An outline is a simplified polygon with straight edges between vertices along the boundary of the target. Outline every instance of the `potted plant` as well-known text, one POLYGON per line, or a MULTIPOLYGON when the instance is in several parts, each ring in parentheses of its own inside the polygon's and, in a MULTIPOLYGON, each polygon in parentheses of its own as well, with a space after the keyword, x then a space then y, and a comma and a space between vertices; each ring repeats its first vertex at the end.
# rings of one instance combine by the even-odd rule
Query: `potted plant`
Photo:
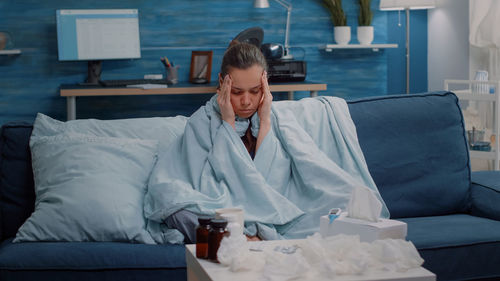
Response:
POLYGON ((351 33, 350 28, 347 24, 347 20, 346 16, 342 7, 342 0, 322 0, 323 4, 327 9, 329 11, 332 22, 334 26, 334 38, 337 44, 342 45, 347 45, 351 38, 351 33))
POLYGON ((373 26, 371 26, 373 15, 370 5, 371 5, 371 0, 358 0, 359 6, 360 6, 358 18, 357 37, 359 42, 363 45, 368 45, 372 43, 374 35, 373 26))

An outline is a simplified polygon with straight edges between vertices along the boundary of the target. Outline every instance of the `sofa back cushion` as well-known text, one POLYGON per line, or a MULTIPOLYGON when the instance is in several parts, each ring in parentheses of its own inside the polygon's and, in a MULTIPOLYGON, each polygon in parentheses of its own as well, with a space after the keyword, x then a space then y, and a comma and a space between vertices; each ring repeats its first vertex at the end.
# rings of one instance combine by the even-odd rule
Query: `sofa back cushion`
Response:
POLYGON ((15 236, 18 229, 33 211, 35 198, 32 168, 31 163, 31 156, 29 146, 29 141, 33 126, 25 122, 11 122, 2 126, 0 133, 0 240, 15 236))
POLYGON ((452 92, 375 97, 349 101, 350 112, 356 126, 360 145, 364 153, 369 170, 393 218, 439 215, 466 211, 469 193, 470 179, 469 157, 462 116, 457 98, 452 92))

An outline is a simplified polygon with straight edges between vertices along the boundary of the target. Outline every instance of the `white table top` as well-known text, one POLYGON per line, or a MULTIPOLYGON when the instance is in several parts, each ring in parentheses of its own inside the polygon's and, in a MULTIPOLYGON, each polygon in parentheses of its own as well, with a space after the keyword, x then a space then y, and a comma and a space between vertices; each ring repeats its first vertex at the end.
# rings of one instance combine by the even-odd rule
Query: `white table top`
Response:
MULTIPOLYGON (((227 280, 248 281, 260 280, 260 271, 256 270, 252 271, 232 272, 228 268, 216 263, 202 259, 197 259, 195 253, 195 244, 186 245, 186 257, 188 277, 188 281, 223 281, 227 280)), ((423 267, 419 267, 405 272, 392 272, 388 273, 382 272, 378 272, 371 274, 343 276, 337 276, 334 278, 328 278, 318 279, 317 275, 312 278, 306 279, 315 281, 330 280, 350 281, 373 280, 430 281, 435 281, 437 276, 423 267)), ((252 243, 263 243, 263 247, 275 247, 276 245, 289 244, 293 241, 293 244, 300 244, 301 240, 279 240, 275 241, 251 242, 252 243)), ((264 255, 262 252, 255 252, 264 255)))

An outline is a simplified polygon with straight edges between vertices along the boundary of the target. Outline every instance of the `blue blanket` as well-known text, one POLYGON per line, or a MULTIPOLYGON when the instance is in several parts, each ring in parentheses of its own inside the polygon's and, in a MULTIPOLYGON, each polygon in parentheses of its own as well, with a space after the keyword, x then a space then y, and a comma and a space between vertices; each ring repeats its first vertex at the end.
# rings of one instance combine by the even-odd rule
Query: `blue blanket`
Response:
POLYGON ((363 185, 373 190, 383 204, 382 217, 389 218, 389 213, 370 175, 357 139, 356 129, 351 119, 346 102, 342 99, 331 97, 305 98, 299 101, 287 101, 273 102, 271 115, 272 127, 252 160, 241 139, 238 131, 244 131, 251 123, 254 134, 258 131, 258 115, 254 114, 250 120, 237 120, 236 132, 227 122, 221 120, 216 95, 189 118, 183 136, 177 139, 167 150, 160 153, 158 161, 151 175, 144 205, 144 212, 149 221, 148 228, 157 243, 181 243, 184 237, 178 231, 166 228, 162 222, 169 216, 182 209, 198 214, 213 215, 216 208, 241 207, 245 213, 245 232, 250 235, 258 234, 262 239, 303 238, 319 230, 319 217, 327 213, 330 208, 347 206, 352 188, 357 185, 363 185))

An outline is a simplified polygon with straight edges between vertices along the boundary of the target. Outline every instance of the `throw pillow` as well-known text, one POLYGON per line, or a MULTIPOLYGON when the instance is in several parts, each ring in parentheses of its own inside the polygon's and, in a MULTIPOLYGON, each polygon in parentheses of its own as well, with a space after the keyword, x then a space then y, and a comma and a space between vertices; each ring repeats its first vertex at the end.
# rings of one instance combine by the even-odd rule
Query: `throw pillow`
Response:
POLYGON ((36 241, 121 241, 153 244, 154 242, 146 229, 146 224, 143 214, 143 200, 149 175, 156 160, 157 142, 133 139, 102 137, 77 134, 58 134, 60 135, 38 137, 32 136, 30 142, 36 194, 35 210, 19 230, 13 242, 36 241))

